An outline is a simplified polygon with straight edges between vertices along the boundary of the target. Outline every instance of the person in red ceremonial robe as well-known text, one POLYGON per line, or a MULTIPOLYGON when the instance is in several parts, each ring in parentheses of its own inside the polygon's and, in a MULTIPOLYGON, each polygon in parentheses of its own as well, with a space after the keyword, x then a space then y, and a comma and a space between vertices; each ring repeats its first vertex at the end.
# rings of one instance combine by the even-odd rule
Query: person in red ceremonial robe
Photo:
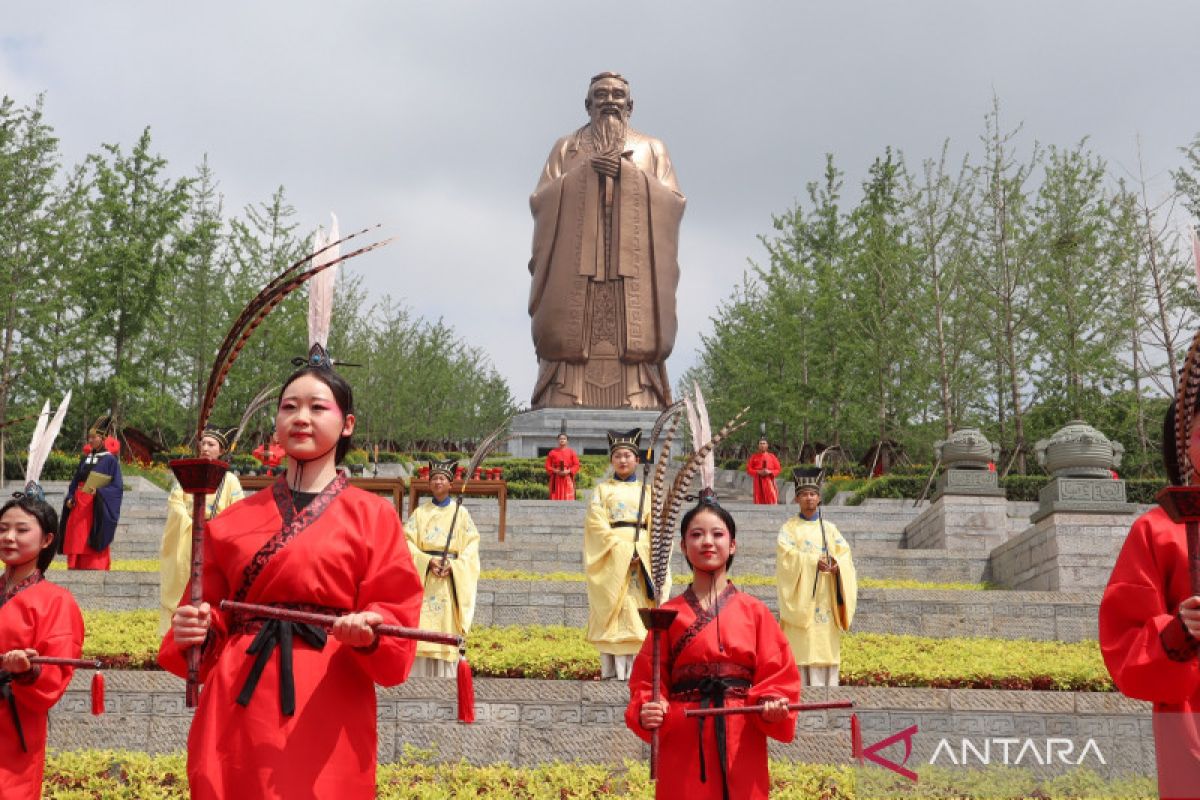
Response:
POLYGON ((569 446, 569 441, 566 433, 560 433, 557 439, 557 447, 549 452, 545 461, 545 468, 549 478, 550 500, 575 500, 575 477, 580 469, 580 462, 577 454, 569 446))
POLYGON ((625 715, 628 728, 648 742, 654 729, 660 729, 660 753, 656 797, 701 800, 708 798, 768 798, 770 787, 767 758, 767 737, 790 743, 795 734, 796 712, 789 711, 788 704, 799 702, 802 683, 785 634, 764 603, 738 590, 726 577, 736 551, 736 525, 731 515, 708 495, 682 518, 683 551, 695 574, 688 590, 663 605, 679 612, 662 641, 661 683, 668 699, 651 701, 652 637, 648 637, 636 659, 629 683, 630 699, 625 715), (762 713, 693 719, 684 717, 687 708, 766 704, 762 713))
MULTIPOLYGON (((1101 601, 1099 613, 1099 640, 1105 664, 1118 689, 1128 696, 1154 703, 1153 720, 1160 796, 1166 798, 1200 798, 1200 597, 1190 582, 1185 524, 1172 522, 1161 506, 1156 506, 1135 521, 1120 552, 1101 601)), ((1200 415, 1191 414, 1186 456, 1190 469, 1177 456, 1175 406, 1172 402, 1164 423, 1163 454, 1171 484, 1182 485, 1188 472, 1191 486, 1200 484, 1200 415)))
POLYGON ((112 435, 112 417, 103 416, 89 429, 86 448, 67 491, 60 522, 60 549, 67 557, 69 569, 94 570, 109 570, 111 562, 110 548, 118 525, 123 495, 123 478, 117 454, 120 448, 118 440, 112 435))
POLYGON ((769 504, 773 505, 778 503, 778 493, 775 481, 781 470, 781 465, 776 456, 768 451, 769 443, 764 436, 759 440, 756 453, 752 454, 747 464, 747 471, 753 478, 754 504, 769 504))
POLYGON ((415 655, 415 641, 375 635, 377 624, 418 625, 423 593, 397 512, 388 500, 352 486, 336 466, 348 451, 355 423, 351 388, 325 361, 297 370, 280 391, 275 430, 287 454, 287 466, 270 491, 262 491, 229 507, 206 526, 203 601, 198 608, 183 602, 158 653, 161 666, 181 676, 186 674, 185 648, 201 644, 203 688, 188 740, 188 774, 192 798, 374 798, 377 744, 375 684, 393 686, 407 679, 415 655), (218 609, 222 598, 340 615, 331 631, 304 624, 226 614, 218 609))
POLYGON ((50 708, 61 698, 72 678, 73 667, 31 664, 30 656, 48 656, 79 659, 84 638, 84 622, 71 592, 44 579, 44 573, 55 556, 54 541, 58 527, 58 516, 50 505, 26 489, 27 493, 7 502, 0 510, 0 559, 4 564, 4 582, 0 605, 0 795, 7 800, 35 800, 41 796, 47 735, 47 719, 50 708))

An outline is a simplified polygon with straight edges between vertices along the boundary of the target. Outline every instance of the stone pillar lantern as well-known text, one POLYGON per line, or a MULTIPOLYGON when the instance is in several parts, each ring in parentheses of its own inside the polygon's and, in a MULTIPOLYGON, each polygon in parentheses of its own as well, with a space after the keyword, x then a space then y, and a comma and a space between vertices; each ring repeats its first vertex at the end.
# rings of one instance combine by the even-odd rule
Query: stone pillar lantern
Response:
POLYGON ((999 458, 999 445, 990 442, 977 428, 963 428, 954 432, 946 439, 935 442, 934 449, 937 458, 945 468, 937 483, 936 497, 948 494, 986 496, 1002 496, 1003 492, 998 485, 998 477, 993 468, 988 468, 999 458))
POLYGON ((1110 440, 1101 432, 1081 420, 1072 420, 1049 438, 1037 441, 1035 451, 1039 463, 1054 479, 1039 492, 1039 508, 1031 518, 1034 523, 1054 512, 1132 513, 1133 506, 1127 503, 1125 481, 1113 478, 1113 470, 1120 465, 1124 449, 1121 444, 1110 440))

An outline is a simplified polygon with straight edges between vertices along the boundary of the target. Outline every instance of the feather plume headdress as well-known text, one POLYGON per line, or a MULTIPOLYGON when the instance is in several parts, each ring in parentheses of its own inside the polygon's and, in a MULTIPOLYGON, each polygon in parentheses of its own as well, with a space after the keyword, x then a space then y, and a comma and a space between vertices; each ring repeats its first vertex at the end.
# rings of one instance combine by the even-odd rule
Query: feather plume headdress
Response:
POLYGON ((66 412, 73 392, 68 391, 51 419, 50 414, 50 403, 46 401, 38 418, 29 446, 29 453, 25 476, 24 494, 41 500, 45 499, 44 491, 39 482, 40 476, 55 440, 63 424, 66 412))
POLYGON ((374 229, 369 228, 325 244, 321 249, 297 261, 284 270, 248 303, 231 327, 219 349, 207 384, 197 424, 197 438, 206 426, 218 395, 232 366, 252 334, 282 300, 310 279, 343 262, 391 243, 394 237, 362 246, 344 255, 338 255, 316 264, 316 258, 325 254, 347 242, 374 229))
POLYGON ((660 605, 668 599, 669 586, 666 581, 677 522, 692 481, 698 471, 707 482, 708 494, 702 493, 702 498, 713 496, 711 491, 715 478, 714 448, 726 437, 746 424, 740 421, 750 407, 744 408, 728 422, 713 436, 710 431, 703 395, 696 385, 695 400, 686 403, 693 434, 693 452, 680 467, 669 489, 667 483, 668 453, 678 425, 680 415, 676 410, 667 426, 662 453, 656 468, 653 483, 651 550, 651 578, 657 590, 656 604, 660 605))
MULTIPOLYGON (((331 268, 322 272, 314 277, 309 287, 308 327, 309 345, 307 364, 332 368, 332 363, 328 351, 328 343, 331 327, 331 321, 336 280, 336 269, 331 268)), ((313 234, 313 267, 319 267, 336 262, 339 254, 339 230, 337 216, 331 213, 331 225, 328 235, 320 228, 313 234)))
MULTIPOLYGON (((1175 401, 1166 418, 1164 428, 1163 449, 1164 460, 1168 473, 1177 484, 1186 486, 1191 483, 1194 469, 1188 454, 1190 431, 1200 403, 1200 331, 1197 331, 1187 352, 1176 389, 1175 401), (1174 436, 1170 435, 1170 427, 1174 428, 1174 436)), ((1194 228, 1191 233, 1197 281, 1200 291, 1200 238, 1194 228)))

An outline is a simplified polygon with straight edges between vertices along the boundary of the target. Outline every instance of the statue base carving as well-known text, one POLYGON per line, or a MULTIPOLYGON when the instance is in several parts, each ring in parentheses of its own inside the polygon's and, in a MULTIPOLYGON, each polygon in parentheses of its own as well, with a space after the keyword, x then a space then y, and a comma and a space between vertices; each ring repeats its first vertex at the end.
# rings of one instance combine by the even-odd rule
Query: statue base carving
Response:
POLYGON ((945 495, 994 496, 1004 496, 1004 491, 999 487, 997 474, 991 470, 981 469, 960 469, 952 468, 944 471, 939 477, 936 484, 935 499, 945 495))
POLYGON ((1136 505, 1127 502, 1125 480, 1114 480, 1110 477, 1098 478, 1070 478, 1060 477, 1054 479, 1039 491, 1039 508, 1030 518, 1034 524, 1056 512, 1114 514, 1132 514, 1136 512, 1136 505))

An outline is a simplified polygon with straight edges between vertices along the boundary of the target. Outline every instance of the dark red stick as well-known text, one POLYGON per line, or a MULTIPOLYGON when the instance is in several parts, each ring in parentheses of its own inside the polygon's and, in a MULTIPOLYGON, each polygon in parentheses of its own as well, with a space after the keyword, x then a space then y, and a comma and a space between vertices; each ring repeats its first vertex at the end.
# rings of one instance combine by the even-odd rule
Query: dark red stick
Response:
POLYGON ((1193 595, 1200 595, 1200 523, 1190 520, 1185 527, 1188 552, 1189 570, 1192 591, 1193 595))
MULTIPOLYGON (((206 509, 206 495, 202 492, 198 492, 193 496, 191 549, 190 590, 189 603, 197 608, 202 604, 203 537, 206 509)), ((200 684, 199 673, 201 650, 200 645, 194 645, 186 651, 187 675, 185 694, 185 707, 194 708, 198 705, 200 684)))
MULTIPOLYGON (((663 631, 656 628, 651 631, 652 639, 652 701, 657 702, 661 700, 661 678, 660 674, 661 656, 661 639, 663 631)), ((657 779, 660 747, 659 729, 655 728, 651 733, 650 778, 653 781, 657 779)))
MULTIPOLYGON (((685 717, 727 716, 741 714, 759 713, 766 709, 765 705, 758 705, 716 708, 690 709, 685 710, 685 717)), ((853 708, 853 701, 836 701, 832 702, 804 704, 788 704, 788 710, 802 712, 830 709, 853 708)))
POLYGON ((30 664, 36 664, 58 666, 65 666, 90 669, 99 669, 102 665, 99 660, 89 659, 83 659, 63 658, 47 656, 34 656, 29 658, 30 664))
MULTIPOLYGON (((332 627, 339 617, 330 615, 299 611, 271 606, 222 600, 220 604, 221 610, 244 614, 248 616, 270 618, 299 623, 317 625, 323 627, 332 627)), ((382 624, 375 627, 376 634, 454 646, 460 646, 464 638, 453 634, 388 624, 382 624)))

